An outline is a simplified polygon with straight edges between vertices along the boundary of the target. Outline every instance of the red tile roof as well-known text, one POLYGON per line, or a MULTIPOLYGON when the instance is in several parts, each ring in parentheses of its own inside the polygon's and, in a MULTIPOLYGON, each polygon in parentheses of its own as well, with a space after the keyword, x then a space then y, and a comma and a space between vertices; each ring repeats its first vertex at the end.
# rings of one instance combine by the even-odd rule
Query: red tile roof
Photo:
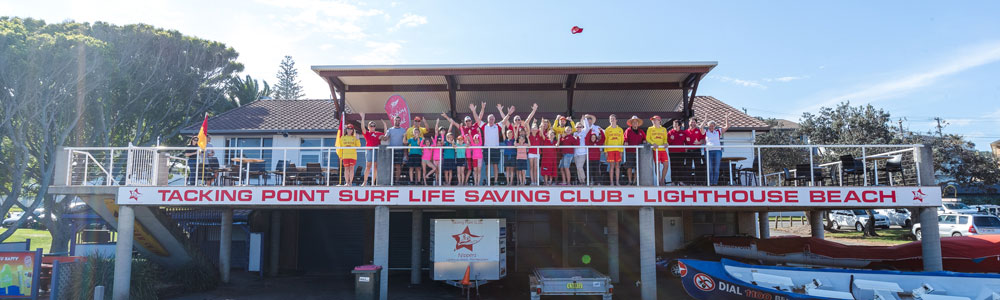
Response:
MULTIPOLYGON (((328 99, 312 99, 308 100, 259 100, 208 119, 208 133, 279 133, 283 132, 294 133, 314 132, 333 133, 337 131, 339 122, 335 116, 336 110, 334 102, 328 99)), ((184 134, 196 134, 200 127, 200 121, 180 131, 184 134)))
POLYGON ((768 124, 754 117, 747 115, 742 111, 726 104, 712 96, 696 96, 692 105, 694 116, 700 123, 699 125, 703 126, 709 121, 714 121, 720 126, 724 125, 726 113, 731 113, 730 118, 730 122, 731 130, 759 130, 764 131, 769 130, 768 124))

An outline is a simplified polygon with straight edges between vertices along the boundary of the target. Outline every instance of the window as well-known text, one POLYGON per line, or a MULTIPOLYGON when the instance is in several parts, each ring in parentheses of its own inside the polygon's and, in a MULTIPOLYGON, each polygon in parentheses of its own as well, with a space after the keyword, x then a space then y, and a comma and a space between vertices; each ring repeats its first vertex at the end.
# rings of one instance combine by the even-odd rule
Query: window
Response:
POLYGON ((944 221, 941 223, 950 224, 955 224, 957 219, 956 216, 952 215, 949 215, 944 217, 944 221))
POLYGON ((694 212, 692 216, 693 219, 694 233, 697 236, 711 235, 714 236, 730 236, 736 234, 736 212, 694 212))
POLYGON ((981 227, 1000 227, 1000 218, 995 217, 991 216, 978 216, 973 219, 976 226, 981 227))
POLYGON ((265 166, 272 166, 272 150, 270 149, 261 150, 260 147, 269 148, 273 146, 273 138, 231 138, 226 140, 226 148, 259 148, 257 149, 227 149, 225 155, 227 163, 232 161, 232 158, 240 157, 261 159, 265 160, 265 166))
MULTIPOLYGON (((300 162, 302 166, 308 163, 319 163, 324 167, 328 167, 328 162, 335 167, 339 167, 339 159, 336 154, 336 152, 325 149, 313 149, 309 150, 300 150, 300 162)), ((300 143, 300 147, 335 147, 336 143, 336 138, 303 138, 300 143)), ((359 154, 359 160, 363 159, 359 154)))

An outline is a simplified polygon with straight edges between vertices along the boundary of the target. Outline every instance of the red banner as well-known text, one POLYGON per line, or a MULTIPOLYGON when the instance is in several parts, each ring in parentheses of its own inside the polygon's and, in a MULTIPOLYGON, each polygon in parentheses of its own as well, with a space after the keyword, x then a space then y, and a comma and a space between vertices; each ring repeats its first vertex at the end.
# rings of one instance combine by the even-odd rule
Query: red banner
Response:
POLYGON ((251 206, 265 205, 296 206, 373 205, 419 206, 663 206, 720 207, 768 207, 772 206, 819 207, 931 207, 941 205, 940 188, 936 187, 549 187, 524 187, 520 188, 498 187, 322 187, 125 187, 119 189, 118 204, 123 205, 183 206, 188 205, 228 205, 251 206))
POLYGON ((410 128, 410 111, 408 105, 406 101, 402 96, 398 95, 392 95, 387 101, 385 105, 385 110, 391 122, 394 117, 399 116, 401 119, 400 128, 410 128))

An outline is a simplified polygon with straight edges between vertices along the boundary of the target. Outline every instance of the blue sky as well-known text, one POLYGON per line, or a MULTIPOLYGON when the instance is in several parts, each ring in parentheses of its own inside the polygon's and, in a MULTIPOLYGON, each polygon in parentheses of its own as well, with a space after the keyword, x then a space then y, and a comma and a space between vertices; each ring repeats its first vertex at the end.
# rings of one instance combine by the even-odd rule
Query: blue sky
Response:
POLYGON ((232 45, 239 53, 249 75, 272 82, 282 56, 293 55, 309 98, 330 97, 326 83, 308 69, 310 65, 361 64, 581 62, 668 61, 719 61, 719 65, 702 83, 698 94, 712 95, 736 107, 746 108, 751 115, 797 120, 802 113, 848 100, 855 104, 870 103, 889 111, 895 118, 905 117, 904 127, 921 132, 932 129, 935 116, 948 120, 947 132, 962 133, 974 141, 979 149, 988 149, 988 143, 1000 138, 1000 1, 929 2, 907 1, 835 1, 819 3, 808 1, 658 1, 619 3, 625 1, 386 1, 352 2, 305 0, 189 1, 185 0, 35 1, 0 0, 0 14, 48 20, 105 21, 120 24, 141 22, 232 45), (570 35, 572 25, 585 28, 582 34, 570 35))

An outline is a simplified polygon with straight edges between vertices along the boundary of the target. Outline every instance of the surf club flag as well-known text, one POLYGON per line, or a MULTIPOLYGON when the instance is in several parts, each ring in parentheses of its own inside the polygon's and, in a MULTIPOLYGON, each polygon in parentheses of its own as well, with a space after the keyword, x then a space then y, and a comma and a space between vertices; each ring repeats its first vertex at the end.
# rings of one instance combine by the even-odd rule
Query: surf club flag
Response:
POLYGON ((343 150, 339 148, 340 146, 341 148, 341 138, 343 137, 343 133, 345 120, 345 116, 346 116, 345 112, 342 112, 341 114, 339 123, 338 128, 337 138, 335 143, 335 147, 338 147, 337 151, 335 151, 339 159, 342 155, 343 150))
POLYGON ((385 110, 391 123, 394 117, 399 116, 401 119, 400 128, 410 128, 410 111, 407 104, 406 100, 402 96, 398 95, 393 95, 389 97, 385 105, 385 110))
POLYGON ((208 113, 206 112, 203 122, 198 134, 198 145, 201 150, 205 150, 207 146, 208 141, 207 128, 207 123, 208 113))

